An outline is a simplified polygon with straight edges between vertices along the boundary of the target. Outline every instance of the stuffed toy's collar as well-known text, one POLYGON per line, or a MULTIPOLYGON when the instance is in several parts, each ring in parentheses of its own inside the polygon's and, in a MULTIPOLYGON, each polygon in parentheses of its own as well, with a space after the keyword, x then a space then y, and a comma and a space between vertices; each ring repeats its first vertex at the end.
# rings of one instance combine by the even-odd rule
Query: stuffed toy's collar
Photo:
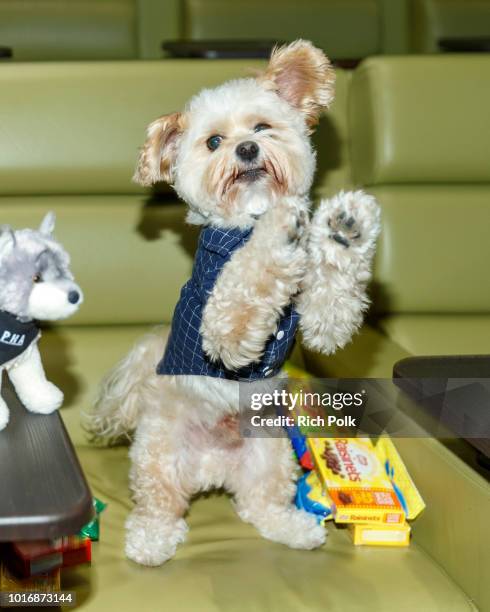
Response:
POLYGON ((35 321, 22 322, 14 314, 0 310, 0 366, 17 357, 25 351, 39 335, 39 328, 35 321))

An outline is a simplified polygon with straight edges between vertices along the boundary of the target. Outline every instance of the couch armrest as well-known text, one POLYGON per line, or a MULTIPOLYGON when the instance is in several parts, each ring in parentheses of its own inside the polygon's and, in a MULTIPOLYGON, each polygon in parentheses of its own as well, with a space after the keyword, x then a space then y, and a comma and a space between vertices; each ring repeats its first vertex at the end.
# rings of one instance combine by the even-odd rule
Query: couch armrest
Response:
MULTIPOLYGON (((413 525, 413 534, 415 542, 440 564, 452 579, 463 589, 479 610, 490 610, 490 590, 488 586, 488 568, 490 564, 490 523, 488 519, 490 512, 490 483, 464 462, 450 449, 434 438, 395 439, 396 445, 426 503, 426 509, 413 525)), ((453 440, 454 445, 463 444, 461 440, 453 440)))

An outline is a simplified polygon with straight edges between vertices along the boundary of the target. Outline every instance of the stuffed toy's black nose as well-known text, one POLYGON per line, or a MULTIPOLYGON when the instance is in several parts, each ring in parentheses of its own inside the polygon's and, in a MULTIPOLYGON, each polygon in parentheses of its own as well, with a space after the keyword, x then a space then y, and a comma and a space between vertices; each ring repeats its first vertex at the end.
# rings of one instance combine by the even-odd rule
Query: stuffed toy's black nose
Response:
POLYGON ((259 151, 259 147, 255 142, 251 141, 246 141, 237 145, 236 150, 236 154, 241 160, 250 162, 257 158, 259 151))
POLYGON ((73 290, 68 293, 68 301, 72 304, 76 304, 78 303, 80 298, 80 294, 77 291, 73 290))

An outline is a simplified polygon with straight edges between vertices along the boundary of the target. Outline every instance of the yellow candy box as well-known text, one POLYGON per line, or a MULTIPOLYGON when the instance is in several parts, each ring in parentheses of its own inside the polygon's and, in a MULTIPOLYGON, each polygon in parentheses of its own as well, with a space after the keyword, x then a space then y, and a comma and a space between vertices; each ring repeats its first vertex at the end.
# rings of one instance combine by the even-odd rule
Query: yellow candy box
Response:
POLYGON ((410 526, 406 522, 399 525, 391 525, 379 524, 375 525, 369 524, 349 524, 348 527, 351 534, 354 545, 359 546, 382 546, 401 547, 408 546, 410 541, 410 526))
POLYGON ((334 518, 337 523, 352 523, 396 525, 405 525, 406 519, 414 519, 425 506, 390 438, 383 438, 375 446, 369 438, 308 438, 308 445, 320 479, 332 501, 334 518))

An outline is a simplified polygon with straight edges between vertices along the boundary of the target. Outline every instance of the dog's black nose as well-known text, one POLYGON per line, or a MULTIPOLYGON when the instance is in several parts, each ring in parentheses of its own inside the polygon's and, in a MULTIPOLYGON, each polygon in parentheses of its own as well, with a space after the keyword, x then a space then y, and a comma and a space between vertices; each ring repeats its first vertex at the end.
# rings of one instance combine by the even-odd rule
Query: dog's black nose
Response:
POLYGON ((78 303, 80 299, 80 295, 78 291, 73 290, 68 293, 68 301, 72 304, 76 304, 78 303))
POLYGON ((236 154, 241 160, 250 162, 257 158, 259 151, 259 147, 255 142, 251 141, 246 141, 239 144, 236 148, 236 154))

